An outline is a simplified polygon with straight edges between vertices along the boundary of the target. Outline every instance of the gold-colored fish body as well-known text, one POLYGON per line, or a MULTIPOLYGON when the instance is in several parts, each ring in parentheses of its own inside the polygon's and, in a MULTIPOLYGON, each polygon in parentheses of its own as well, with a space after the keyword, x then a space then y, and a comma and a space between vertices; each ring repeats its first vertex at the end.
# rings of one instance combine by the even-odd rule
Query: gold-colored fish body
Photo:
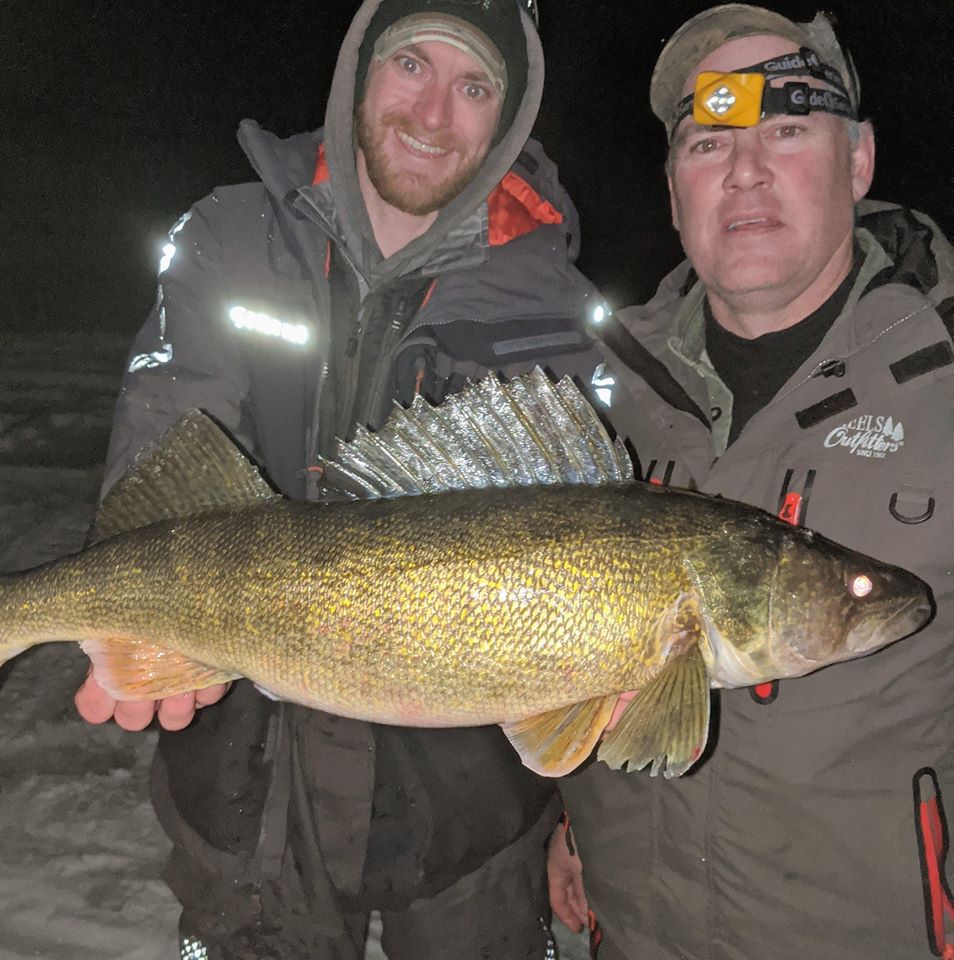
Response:
MULTIPOLYGON (((92 641, 102 637, 138 639, 254 680, 277 695, 339 713, 386 722, 449 726, 514 720, 644 684, 667 658, 655 628, 660 609, 670 608, 687 583, 676 541, 667 533, 665 515, 642 508, 643 487, 620 485, 483 491, 322 506, 284 501, 156 524, 98 544, 78 556, 31 573, 18 582, 22 597, 30 596, 31 621, 21 618, 21 637, 92 641)), ((151 678, 145 675, 136 693, 153 696, 151 678)))
POLYGON ((421 402, 395 414, 379 435, 360 434, 325 471, 348 489, 382 499, 315 504, 289 502, 276 495, 218 427, 198 412, 183 417, 105 497, 89 547, 78 555, 0 582, 0 660, 46 640, 77 640, 91 657, 100 684, 119 699, 155 699, 245 675, 276 696, 351 717, 420 727, 500 723, 527 765, 550 776, 570 771, 587 757, 607 727, 621 692, 640 691, 599 750, 609 765, 681 774, 698 759, 707 740, 710 686, 744 686, 805 673, 870 651, 918 630, 932 615, 930 591, 918 578, 736 502, 632 482, 631 468, 569 380, 553 385, 539 372, 506 385, 487 380, 434 409, 421 402))

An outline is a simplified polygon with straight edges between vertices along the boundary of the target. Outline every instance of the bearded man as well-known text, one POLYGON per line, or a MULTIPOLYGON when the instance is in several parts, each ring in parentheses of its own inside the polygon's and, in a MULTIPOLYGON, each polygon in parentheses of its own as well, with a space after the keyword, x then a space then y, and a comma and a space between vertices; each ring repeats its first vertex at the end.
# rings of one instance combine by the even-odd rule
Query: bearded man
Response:
MULTIPOLYGON (((544 59, 531 17, 515 0, 365 0, 341 47, 323 129, 281 140, 245 120, 238 138, 262 182, 219 188, 182 218, 174 229, 162 264, 158 302, 132 349, 115 421, 105 485, 108 490, 138 450, 190 408, 202 408, 224 425, 283 493, 302 500, 321 497, 319 463, 360 425, 380 426, 395 399, 405 405, 420 393, 434 403, 492 369, 508 375, 546 364, 556 374, 591 371, 594 361, 579 326, 594 291, 575 268, 577 217, 552 164, 529 135, 541 98, 544 59)), ((76 697, 84 718, 141 730, 157 715, 161 726, 153 792, 157 814, 174 844, 166 878, 182 905, 182 956, 248 960, 268 957, 361 960, 372 908, 383 913, 383 945, 390 959, 543 960, 550 947, 543 849, 558 814, 553 786, 527 771, 498 728, 419 730, 376 726, 270 700, 242 681, 220 702, 222 687, 154 703, 114 703, 89 679, 76 697)))

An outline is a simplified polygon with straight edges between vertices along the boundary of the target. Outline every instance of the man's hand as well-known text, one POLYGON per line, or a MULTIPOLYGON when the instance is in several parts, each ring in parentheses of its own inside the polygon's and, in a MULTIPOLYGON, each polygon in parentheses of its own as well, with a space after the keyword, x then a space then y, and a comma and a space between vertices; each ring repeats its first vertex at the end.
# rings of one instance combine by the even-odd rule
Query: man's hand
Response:
POLYGON ((129 731, 139 731, 148 726, 155 715, 163 728, 172 731, 184 729, 191 722, 197 710, 220 700, 228 690, 230 684, 220 684, 155 701, 116 701, 98 685, 91 669, 85 681, 75 694, 74 701, 80 716, 89 723, 98 724, 114 719, 118 726, 129 731))
POLYGON ((609 722, 604 729, 604 735, 615 727, 631 701, 636 695, 638 691, 630 691, 620 694, 609 722))
POLYGON ((578 934, 588 923, 588 904, 582 881, 582 864, 573 842, 572 832, 568 822, 560 821, 548 842, 547 870, 550 905, 554 915, 571 931, 578 934))

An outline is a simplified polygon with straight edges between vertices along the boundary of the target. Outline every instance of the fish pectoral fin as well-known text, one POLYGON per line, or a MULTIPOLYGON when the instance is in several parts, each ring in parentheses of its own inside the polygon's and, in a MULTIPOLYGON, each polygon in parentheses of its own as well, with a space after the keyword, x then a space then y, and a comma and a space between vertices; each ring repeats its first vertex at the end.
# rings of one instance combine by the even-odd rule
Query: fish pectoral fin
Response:
POLYGON ((656 776, 661 770, 667 779, 682 775, 700 758, 708 738, 710 700, 709 683, 704 661, 698 646, 694 644, 690 649, 672 658, 658 675, 637 694, 625 711, 616 727, 608 733, 599 750, 598 757, 613 769, 641 770, 651 763, 650 776, 656 776))
POLYGON ((555 777, 565 775, 581 764, 589 755, 612 715, 617 697, 612 695, 577 703, 519 721, 501 724, 503 731, 519 754, 525 766, 543 776, 555 777))
POLYGON ((84 641, 81 646, 93 663, 93 673, 97 683, 116 700, 156 700, 230 681, 242 676, 197 661, 175 651, 156 646, 142 639, 126 637, 104 637, 100 639, 84 641))

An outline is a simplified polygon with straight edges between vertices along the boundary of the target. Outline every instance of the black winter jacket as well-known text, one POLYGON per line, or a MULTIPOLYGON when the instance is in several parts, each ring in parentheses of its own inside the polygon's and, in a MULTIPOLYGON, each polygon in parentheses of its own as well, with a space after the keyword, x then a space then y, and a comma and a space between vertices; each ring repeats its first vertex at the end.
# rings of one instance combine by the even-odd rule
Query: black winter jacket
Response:
MULTIPOLYGON (((596 360, 580 324, 596 293, 572 264, 578 245, 576 211, 557 181, 555 167, 528 135, 539 100, 542 72, 538 41, 528 36, 531 82, 516 119, 470 186, 440 214, 428 233, 385 261, 377 249, 357 186, 352 143, 354 63, 363 30, 377 3, 364 4, 341 51, 324 130, 280 140, 245 121, 239 139, 262 182, 219 188, 187 213, 173 229, 161 265, 157 303, 133 347, 119 401, 107 468, 107 489, 139 449, 189 408, 202 408, 220 422, 281 491, 298 499, 318 496, 314 465, 359 424, 379 425, 393 399, 406 404, 417 391, 435 401, 491 369, 510 374, 543 365, 556 374, 579 373, 586 380, 596 360)), ((491 861, 502 879, 516 868, 502 855, 535 825, 546 834, 556 815, 553 785, 526 771, 498 728, 418 731, 374 726, 285 705, 279 709, 241 682, 223 702, 205 710, 186 732, 161 734, 154 793, 158 815, 175 843, 167 879, 202 927, 224 937, 261 911, 261 882, 281 870, 290 784, 306 780, 316 828, 308 843, 334 893, 357 907, 395 907, 442 890, 491 861)), ((301 890, 278 897, 288 916, 312 913, 312 926, 334 925, 333 915, 322 916, 322 898, 301 890)), ((502 880, 498 916, 530 909, 529 895, 506 893, 502 880)), ((542 842, 515 855, 529 874, 542 871, 542 842)), ((303 932, 302 949, 316 949, 303 932)))

